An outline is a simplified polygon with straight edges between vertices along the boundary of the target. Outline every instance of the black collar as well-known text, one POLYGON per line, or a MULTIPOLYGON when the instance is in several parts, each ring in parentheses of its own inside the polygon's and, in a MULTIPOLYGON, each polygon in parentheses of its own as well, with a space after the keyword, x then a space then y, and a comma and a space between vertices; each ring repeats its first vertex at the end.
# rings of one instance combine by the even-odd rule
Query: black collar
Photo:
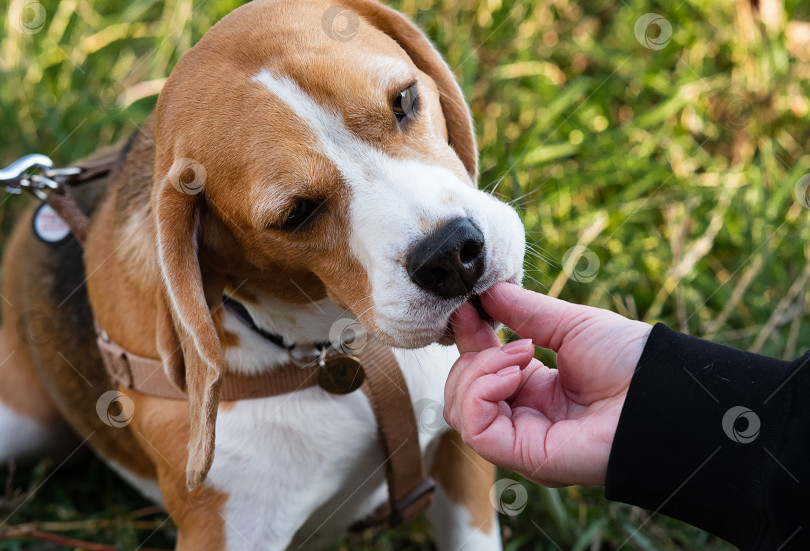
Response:
MULTIPOLYGON (((255 322, 244 305, 232 298, 227 296, 223 296, 223 305, 230 311, 238 316, 247 326, 267 340, 276 345, 289 351, 295 347, 295 344, 287 344, 282 336, 274 333, 269 332, 257 326, 255 322)), ((332 345, 328 342, 319 342, 314 344, 317 349, 327 349, 332 345)))

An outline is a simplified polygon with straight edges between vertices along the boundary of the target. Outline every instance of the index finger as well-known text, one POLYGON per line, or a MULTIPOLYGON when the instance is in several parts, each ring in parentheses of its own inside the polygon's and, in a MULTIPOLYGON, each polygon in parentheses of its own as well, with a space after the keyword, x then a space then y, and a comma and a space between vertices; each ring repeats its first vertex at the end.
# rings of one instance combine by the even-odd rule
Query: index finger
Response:
POLYGON ((493 318, 503 323, 523 338, 531 338, 537 346, 558 351, 567 334, 575 327, 591 316, 595 316, 599 311, 593 308, 568 302, 531 291, 509 283, 498 283, 481 296, 482 306, 493 318))

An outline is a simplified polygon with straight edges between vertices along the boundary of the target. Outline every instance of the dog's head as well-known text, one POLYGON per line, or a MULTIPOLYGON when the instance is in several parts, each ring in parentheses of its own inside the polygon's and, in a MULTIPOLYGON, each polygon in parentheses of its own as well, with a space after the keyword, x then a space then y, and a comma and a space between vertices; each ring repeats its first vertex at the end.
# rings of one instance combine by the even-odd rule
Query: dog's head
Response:
POLYGON ((513 209, 476 189, 477 152, 469 111, 451 71, 425 37, 405 16, 369 0, 332 3, 256 0, 224 18, 177 64, 158 101, 155 131, 155 184, 152 196, 159 261, 173 324, 183 345, 185 380, 191 406, 192 434, 188 467, 190 487, 201 483, 212 462, 214 425, 223 363, 222 349, 209 310, 221 300, 223 283, 231 277, 264 282, 263 288, 292 303, 327 296, 336 304, 351 311, 370 332, 392 346, 417 347, 448 339, 449 317, 460 304, 501 280, 520 280, 524 245, 522 226, 513 209))

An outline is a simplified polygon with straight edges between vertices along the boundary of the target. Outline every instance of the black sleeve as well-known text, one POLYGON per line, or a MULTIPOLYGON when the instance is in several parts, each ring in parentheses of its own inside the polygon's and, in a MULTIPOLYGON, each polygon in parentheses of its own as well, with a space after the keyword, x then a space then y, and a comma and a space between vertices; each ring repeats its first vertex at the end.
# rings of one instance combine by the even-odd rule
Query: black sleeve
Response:
POLYGON ((683 520, 727 540, 745 550, 789 550, 810 548, 810 369, 810 352, 792 363, 764 357, 683 335, 658 324, 653 328, 630 385, 609 458, 605 495, 610 499, 633 504, 683 520))

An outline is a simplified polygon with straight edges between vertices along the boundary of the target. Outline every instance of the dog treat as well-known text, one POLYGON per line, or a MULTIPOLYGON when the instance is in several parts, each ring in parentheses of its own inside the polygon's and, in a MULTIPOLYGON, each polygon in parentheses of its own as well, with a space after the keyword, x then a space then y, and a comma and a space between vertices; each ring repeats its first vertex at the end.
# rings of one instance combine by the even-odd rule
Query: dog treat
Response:
POLYGON ((484 309, 481 303, 480 296, 478 295, 472 295, 469 299, 469 303, 474 306, 480 318, 484 321, 488 323, 493 324, 495 321, 484 309))

